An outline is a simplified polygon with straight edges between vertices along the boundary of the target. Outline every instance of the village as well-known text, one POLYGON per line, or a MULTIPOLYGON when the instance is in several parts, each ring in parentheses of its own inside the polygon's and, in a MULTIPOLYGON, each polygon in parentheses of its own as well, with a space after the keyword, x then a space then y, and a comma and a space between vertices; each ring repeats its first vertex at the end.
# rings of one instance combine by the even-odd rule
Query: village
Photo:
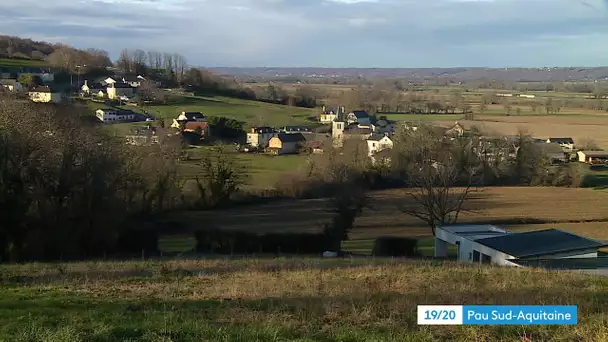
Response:
MULTIPOLYGON (((331 107, 323 105, 315 122, 305 125, 294 125, 279 127, 263 126, 251 127, 233 142, 239 145, 239 151, 245 153, 265 153, 277 156, 304 153, 320 154, 328 147, 341 147, 346 140, 364 141, 372 163, 390 163, 391 151, 395 143, 395 136, 399 130, 415 131, 424 123, 390 120, 382 116, 370 115, 367 111, 356 109, 348 110, 343 106, 331 107)), ((109 104, 106 108, 97 109, 94 114, 98 121, 107 124, 147 122, 147 125, 134 127, 125 137, 127 144, 144 145, 159 143, 159 136, 185 135, 188 145, 211 144, 213 134, 206 115, 201 112, 181 112, 173 118, 169 127, 155 125, 156 118, 146 111, 127 109, 123 106, 137 107, 142 101, 152 102, 156 96, 173 89, 161 89, 163 83, 137 75, 116 75, 107 77, 101 77, 91 81, 77 77, 78 90, 76 98, 85 98, 91 101, 109 104)), ((26 91, 32 102, 60 104, 72 100, 69 92, 50 85, 40 85, 28 89, 18 81, 24 74, 39 79, 42 84, 52 84, 55 76, 50 69, 28 68, 14 75, 3 73, 0 83, 6 90, 17 93, 26 91)), ((431 126, 433 132, 449 140, 465 137, 474 137, 477 145, 474 149, 478 156, 488 159, 499 155, 504 158, 515 158, 517 151, 516 136, 490 136, 468 130, 456 121, 452 127, 431 126)), ((598 148, 590 150, 577 148, 573 139, 569 137, 534 138, 551 164, 558 164, 576 161, 589 164, 605 164, 608 160, 608 152, 598 148)), ((513 94, 496 93, 496 97, 507 97, 513 94)))

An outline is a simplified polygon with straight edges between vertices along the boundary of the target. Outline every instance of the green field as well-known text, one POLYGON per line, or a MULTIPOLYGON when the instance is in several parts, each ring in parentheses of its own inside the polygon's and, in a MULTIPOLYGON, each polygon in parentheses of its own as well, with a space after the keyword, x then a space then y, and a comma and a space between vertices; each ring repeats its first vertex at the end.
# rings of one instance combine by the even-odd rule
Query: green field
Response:
POLYGON ((4 58, 0 58, 0 67, 16 68, 29 67, 48 67, 48 63, 46 61, 38 60, 16 59, 4 58))
MULTIPOLYGON (((277 181, 304 166, 308 157, 307 155, 288 155, 276 156, 264 154, 253 154, 235 153, 234 155, 239 166, 245 170, 246 177, 245 181, 247 189, 270 189, 274 187, 277 181)), ((182 178, 186 180, 194 180, 200 173, 199 157, 200 149, 192 149, 188 152, 191 156, 192 160, 188 161, 184 161, 179 164, 179 173, 182 178)))
POLYGON ((255 101, 251 101, 225 97, 210 97, 192 96, 183 98, 182 103, 171 105, 146 106, 146 109, 159 118, 172 119, 176 117, 183 111, 198 111, 203 113, 208 116, 222 116, 238 120, 244 123, 246 127, 268 125, 278 127, 288 125, 311 123, 306 119, 310 116, 318 116, 318 110, 273 104, 255 101))
POLYGON ((327 260, 303 258, 296 259, 218 259, 112 262, 99 262, 5 265, 0 266, 0 341, 30 341, 197 341, 322 341, 327 342, 342 341, 564 341, 595 342, 608 340, 606 317, 608 278, 565 272, 551 272, 539 270, 457 265, 451 262, 359 259, 327 260), (578 326, 465 326, 425 327, 416 325, 416 304, 445 304, 578 305, 578 326))

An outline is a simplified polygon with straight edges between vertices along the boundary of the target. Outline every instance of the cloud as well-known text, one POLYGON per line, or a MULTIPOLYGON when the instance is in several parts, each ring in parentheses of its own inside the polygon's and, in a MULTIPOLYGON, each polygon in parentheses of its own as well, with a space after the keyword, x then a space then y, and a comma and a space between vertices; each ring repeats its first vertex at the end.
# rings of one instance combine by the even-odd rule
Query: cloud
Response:
POLYGON ((96 47, 106 49, 115 59, 123 47, 176 52, 187 57, 191 64, 213 66, 225 65, 240 66, 415 67, 446 66, 497 66, 596 65, 604 63, 602 56, 608 55, 608 48, 599 43, 608 37, 608 0, 89 0, 55 0, 51 1, 22 0, 0 2, 0 32, 71 44, 81 48, 96 47))

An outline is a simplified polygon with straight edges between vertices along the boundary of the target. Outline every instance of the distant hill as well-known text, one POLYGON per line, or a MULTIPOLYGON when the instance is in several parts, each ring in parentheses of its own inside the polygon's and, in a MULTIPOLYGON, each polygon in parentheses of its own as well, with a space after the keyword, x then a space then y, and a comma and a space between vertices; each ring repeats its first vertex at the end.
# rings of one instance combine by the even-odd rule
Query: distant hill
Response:
POLYGON ((48 56, 54 52, 57 46, 46 42, 35 41, 30 39, 4 35, 0 35, 0 58, 23 59, 43 60, 48 56))
POLYGON ((402 77, 412 81, 423 81, 429 79, 445 78, 453 82, 482 81, 535 82, 608 80, 608 67, 557 67, 535 68, 478 68, 474 67, 466 68, 316 68, 312 67, 292 68, 271 68, 265 67, 249 68, 227 67, 207 68, 212 72, 222 75, 253 77, 266 77, 270 78, 279 77, 308 78, 312 79, 317 78, 364 77, 368 78, 381 77, 402 77))

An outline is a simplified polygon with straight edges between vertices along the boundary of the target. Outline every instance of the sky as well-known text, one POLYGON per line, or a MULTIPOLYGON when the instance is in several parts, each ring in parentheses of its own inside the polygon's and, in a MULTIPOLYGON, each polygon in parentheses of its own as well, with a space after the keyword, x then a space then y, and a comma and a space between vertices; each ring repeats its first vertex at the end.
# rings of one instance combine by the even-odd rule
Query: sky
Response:
POLYGON ((608 66, 608 0, 43 0, 0 0, 0 33, 53 42, 65 43, 80 48, 96 47, 106 50, 115 59, 123 48, 176 52, 185 56, 190 64, 198 66, 273 67, 413 67, 532 67, 555 66, 608 66))

